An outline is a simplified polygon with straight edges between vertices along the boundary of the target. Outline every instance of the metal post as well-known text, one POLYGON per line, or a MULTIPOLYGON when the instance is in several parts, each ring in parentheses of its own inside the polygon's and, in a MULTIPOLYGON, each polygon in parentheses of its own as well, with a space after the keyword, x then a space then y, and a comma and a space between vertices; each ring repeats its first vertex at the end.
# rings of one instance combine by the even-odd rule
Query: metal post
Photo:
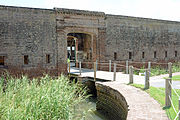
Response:
POLYGON ((148 66, 149 74, 149 78, 151 75, 151 62, 148 62, 148 66))
POLYGON ((145 87, 143 88, 148 89, 149 89, 149 69, 146 69, 145 72, 145 87))
POLYGON ((172 78, 172 63, 170 63, 172 62, 168 63, 168 68, 169 74, 169 78, 172 78))
POLYGON ((81 76, 81 71, 82 73, 81 68, 81 60, 79 63, 79 72, 81 76))
POLYGON ((130 73, 129 72, 128 67, 129 69, 128 64, 128 60, 126 60, 126 74, 130 73))
POLYGON ((116 81, 116 63, 114 63, 114 72, 113 81, 116 81))
POLYGON ((94 81, 96 81, 96 62, 94 62, 94 81))
POLYGON ((132 84, 133 82, 133 66, 129 66, 129 83, 132 84))
POLYGON ((111 72, 111 60, 109 60, 109 72, 111 72))
POLYGON ((170 107, 171 105, 170 98, 171 100, 171 87, 169 83, 171 83, 171 79, 167 78, 169 79, 166 79, 166 83, 165 86, 166 84, 165 89, 165 96, 166 94, 165 99, 165 103, 166 107, 170 107))

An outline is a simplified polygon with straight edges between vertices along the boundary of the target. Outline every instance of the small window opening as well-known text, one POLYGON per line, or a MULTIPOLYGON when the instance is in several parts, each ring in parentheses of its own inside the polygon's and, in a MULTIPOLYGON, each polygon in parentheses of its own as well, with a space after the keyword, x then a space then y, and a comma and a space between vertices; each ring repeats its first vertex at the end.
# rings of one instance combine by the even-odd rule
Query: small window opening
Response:
POLYGON ((132 59, 132 52, 129 52, 129 59, 132 59))
POLYGON ((5 63, 5 58, 4 60, 5 56, 0 56, 0 65, 3 65, 4 67, 5 63))
POLYGON ((50 55, 48 53, 46 56, 46 63, 50 63, 50 55))
POLYGON ((177 51, 175 51, 175 57, 177 57, 177 51))
POLYGON ((154 58, 158 57, 156 55, 156 51, 154 51, 154 58))
POLYGON ((167 51, 165 51, 165 58, 167 58, 167 51))
POLYGON ((114 60, 118 59, 117 58, 117 54, 118 53, 114 52, 114 60))
POLYGON ((29 62, 28 55, 24 55, 24 64, 28 64, 29 62))
POLYGON ((145 53, 143 51, 142 53, 142 57, 144 60, 144 57, 145 53))

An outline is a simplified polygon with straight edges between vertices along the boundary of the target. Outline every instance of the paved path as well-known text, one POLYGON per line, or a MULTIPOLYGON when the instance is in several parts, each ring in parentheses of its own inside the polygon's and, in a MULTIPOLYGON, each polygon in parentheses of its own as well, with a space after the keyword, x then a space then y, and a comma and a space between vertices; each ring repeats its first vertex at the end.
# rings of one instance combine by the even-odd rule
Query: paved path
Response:
MULTIPOLYGON (((162 78, 167 77, 168 77, 168 74, 164 74, 166 75, 154 76, 156 77, 150 77, 150 86, 159 87, 165 87, 165 79, 162 78)), ((108 80, 112 81, 113 79, 113 72, 99 71, 97 71, 97 73, 96 77, 100 79, 108 80)), ((121 72, 117 72, 116 77, 116 82, 121 83, 127 83, 125 84, 129 83, 129 76, 128 74, 124 74, 121 72)), ((139 84, 143 84, 144 86, 145 82, 145 76, 134 75, 134 83, 139 84)), ((93 70, 87 69, 82 69, 82 77, 86 77, 86 76, 90 77, 94 77, 94 73, 93 70)), ((180 89, 180 81, 173 81, 172 83, 174 88, 176 89, 180 89)), ((77 68, 71 68, 71 73, 79 75, 79 69, 77 68)), ((180 71, 179 73, 173 73, 173 75, 180 75, 180 71)))
MULTIPOLYGON (((112 81, 113 77, 113 72, 97 71, 97 78, 106 80, 112 82, 98 82, 100 83, 110 87, 119 91, 125 98, 129 106, 128 117, 127 115, 127 120, 168 120, 168 118, 164 111, 158 102, 151 97, 145 92, 139 89, 122 83, 128 83, 129 81, 129 75, 125 74, 120 73, 122 72, 117 72, 117 76, 116 81, 112 81)), ((167 77, 169 75, 162 75, 160 76, 152 77, 150 78, 150 82, 151 86, 160 87, 164 87, 165 85, 163 77, 167 77)), ((93 70, 86 69, 82 69, 82 73, 81 76, 84 77, 94 77, 94 73, 93 70)), ((134 83, 140 84, 144 84, 144 76, 142 76, 134 75, 134 83)), ((71 73, 79 75, 79 69, 75 68, 71 68, 71 73)), ((173 84, 175 88, 179 88, 180 82, 176 82, 179 84, 177 85, 173 84)), ((176 73, 176 74, 180 74, 180 73, 176 73)))
POLYGON ((101 82, 101 84, 103 84, 119 91, 125 98, 129 106, 128 109, 129 109, 128 113, 127 120, 168 120, 168 118, 164 110, 162 110, 162 108, 158 102, 151 97, 145 92, 139 89, 128 85, 122 84, 118 82, 101 82))

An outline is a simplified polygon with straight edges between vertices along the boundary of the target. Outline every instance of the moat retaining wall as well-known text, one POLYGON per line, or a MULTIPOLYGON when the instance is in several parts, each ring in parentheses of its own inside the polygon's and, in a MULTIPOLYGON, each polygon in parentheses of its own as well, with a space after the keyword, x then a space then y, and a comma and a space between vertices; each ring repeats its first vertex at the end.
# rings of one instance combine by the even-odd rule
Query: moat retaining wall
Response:
POLYGON ((126 120, 128 112, 128 107, 127 103, 125 99, 122 95, 121 93, 114 89, 105 85, 101 84, 97 82, 96 81, 97 96, 97 100, 96 109, 101 112, 109 118, 109 119, 114 120, 126 120))

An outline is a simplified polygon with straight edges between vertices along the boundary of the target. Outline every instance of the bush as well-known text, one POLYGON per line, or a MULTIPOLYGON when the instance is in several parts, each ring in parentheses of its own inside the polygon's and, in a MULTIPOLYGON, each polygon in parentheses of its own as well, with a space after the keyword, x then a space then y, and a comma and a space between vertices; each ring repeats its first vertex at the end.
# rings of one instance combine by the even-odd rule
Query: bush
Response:
POLYGON ((28 120, 34 119, 32 120, 41 119, 50 119, 55 120, 59 119, 64 120, 68 120, 74 118, 75 118, 74 107, 87 98, 86 94, 86 90, 73 82, 69 84, 69 79, 64 76, 59 77, 54 79, 47 75, 39 79, 37 79, 29 80, 28 78, 24 76, 21 78, 13 78, 9 76, 6 76, 6 80, 3 76, 0 79, 0 119, 5 120, 21 120, 30 119, 28 120))

